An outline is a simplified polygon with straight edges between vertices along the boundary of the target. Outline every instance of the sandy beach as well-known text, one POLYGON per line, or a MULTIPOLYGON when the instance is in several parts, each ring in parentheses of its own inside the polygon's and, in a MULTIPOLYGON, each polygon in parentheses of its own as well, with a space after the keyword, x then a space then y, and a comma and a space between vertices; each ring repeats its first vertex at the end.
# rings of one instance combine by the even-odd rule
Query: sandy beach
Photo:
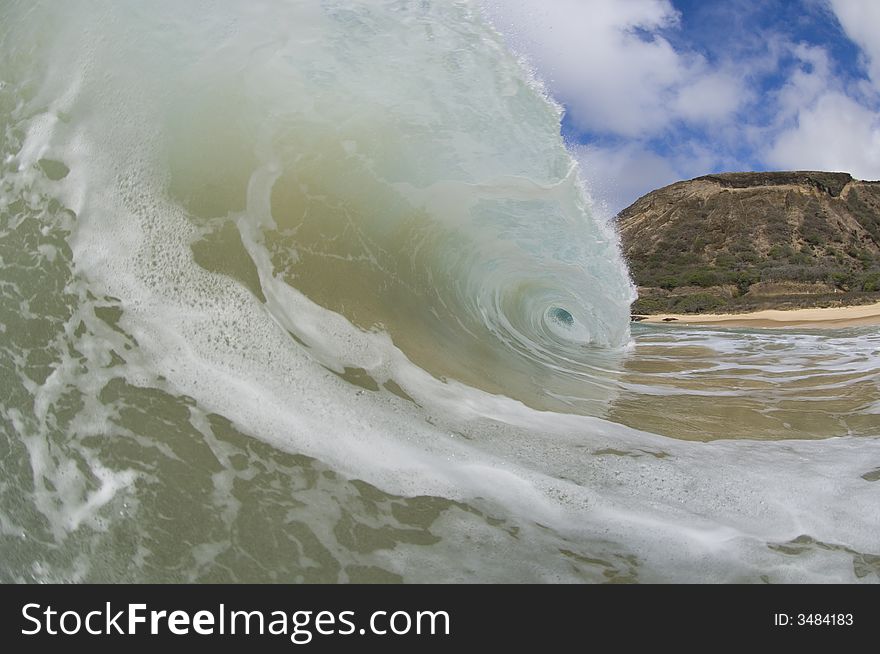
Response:
POLYGON ((874 304, 844 307, 799 309, 787 310, 765 310, 748 313, 734 314, 657 314, 644 317, 640 322, 666 324, 711 325, 729 327, 761 327, 774 328, 798 326, 805 326, 819 328, 836 328, 871 325, 880 325, 880 302, 874 304))

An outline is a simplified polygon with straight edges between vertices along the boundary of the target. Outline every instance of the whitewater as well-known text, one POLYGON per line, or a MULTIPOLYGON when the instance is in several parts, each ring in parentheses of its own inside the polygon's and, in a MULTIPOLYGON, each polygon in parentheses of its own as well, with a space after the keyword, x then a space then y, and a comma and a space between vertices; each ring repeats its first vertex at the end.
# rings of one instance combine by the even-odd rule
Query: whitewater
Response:
POLYGON ((560 111, 473 2, 378 0, 159 2, 0 2, 0 473, 0 577, 1 581, 205 581, 878 582, 880 572, 880 334, 876 329, 763 331, 630 325, 629 306, 636 296, 611 223, 595 215, 560 132, 560 111))

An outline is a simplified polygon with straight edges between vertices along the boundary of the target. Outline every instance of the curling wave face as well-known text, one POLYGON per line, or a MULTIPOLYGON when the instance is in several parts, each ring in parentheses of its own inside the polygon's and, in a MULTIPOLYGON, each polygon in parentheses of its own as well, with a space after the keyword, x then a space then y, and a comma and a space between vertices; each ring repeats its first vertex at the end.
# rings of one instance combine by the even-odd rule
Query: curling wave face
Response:
POLYGON ((590 216, 574 165, 559 136, 559 113, 470 3, 395 0, 288 2, 265 0, 250 3, 3 2, 0 57, 2 324, 2 456, 0 573, 5 580, 490 580, 876 579, 876 525, 869 458, 877 455, 877 337, 866 332, 799 336, 628 329, 633 291, 611 227, 590 216))
MULTIPOLYGON (((628 309, 634 294, 612 231, 588 214, 572 160, 558 135, 559 109, 543 96, 467 3, 320 3, 226 7, 194 29, 192 16, 177 8, 107 8, 97 17, 89 9, 79 44, 66 43, 67 62, 52 62, 55 81, 67 80, 71 116, 91 115, 97 147, 111 153, 126 152, 123 187, 134 187, 148 206, 113 207, 116 213, 156 211, 160 202, 172 202, 181 222, 186 221, 196 261, 209 271, 245 280, 258 299, 285 284, 364 330, 382 329, 415 364, 439 378, 451 378, 543 408, 560 408, 551 395, 585 396, 585 403, 608 394, 594 356, 629 342, 628 309), (548 319, 557 308, 570 318, 565 322, 548 319)), ((270 314, 287 311, 269 302, 270 314)))
MULTIPOLYGON (((415 364, 439 378, 451 378, 544 407, 549 400, 547 385, 596 386, 591 350, 622 347, 629 341, 628 309, 633 293, 612 232, 589 216, 572 162, 559 137, 557 108, 538 92, 466 3, 339 3, 280 20, 277 34, 266 34, 261 14, 255 24, 245 22, 206 57, 204 53, 175 79, 186 92, 173 92, 168 109, 173 117, 169 151, 172 195, 206 235, 193 248, 215 249, 218 243, 240 238, 258 273, 252 287, 259 296, 285 284, 364 330, 383 330, 415 364), (559 306, 570 317, 564 329, 546 317, 559 306), (253 48, 256 38, 270 41, 271 46, 253 48), (207 151, 213 155, 209 167, 202 158, 207 151)), ((286 308, 268 304, 277 319, 286 308)), ((201 260, 208 269, 226 270, 201 260)))

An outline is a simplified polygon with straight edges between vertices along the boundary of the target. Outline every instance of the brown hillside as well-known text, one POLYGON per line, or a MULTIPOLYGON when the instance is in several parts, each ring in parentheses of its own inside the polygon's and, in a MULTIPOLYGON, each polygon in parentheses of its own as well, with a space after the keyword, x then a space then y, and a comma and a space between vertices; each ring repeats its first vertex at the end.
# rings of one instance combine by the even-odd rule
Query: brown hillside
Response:
POLYGON ((847 173, 787 172, 714 174, 676 183, 647 194, 617 216, 622 245, 641 296, 632 310, 637 313, 749 310, 774 307, 824 306, 875 301, 880 297, 880 182, 857 181, 847 173))

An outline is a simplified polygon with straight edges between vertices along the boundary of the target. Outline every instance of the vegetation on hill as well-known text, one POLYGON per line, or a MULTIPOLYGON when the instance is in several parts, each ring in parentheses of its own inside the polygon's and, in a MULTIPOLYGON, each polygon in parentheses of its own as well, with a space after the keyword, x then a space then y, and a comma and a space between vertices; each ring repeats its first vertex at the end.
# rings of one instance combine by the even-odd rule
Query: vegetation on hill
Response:
POLYGON ((634 313, 745 311, 758 309, 856 304, 880 299, 880 182, 859 182, 846 173, 786 172, 782 173, 737 173, 710 175, 668 186, 642 197, 617 216, 622 245, 640 296, 633 308, 634 313))

